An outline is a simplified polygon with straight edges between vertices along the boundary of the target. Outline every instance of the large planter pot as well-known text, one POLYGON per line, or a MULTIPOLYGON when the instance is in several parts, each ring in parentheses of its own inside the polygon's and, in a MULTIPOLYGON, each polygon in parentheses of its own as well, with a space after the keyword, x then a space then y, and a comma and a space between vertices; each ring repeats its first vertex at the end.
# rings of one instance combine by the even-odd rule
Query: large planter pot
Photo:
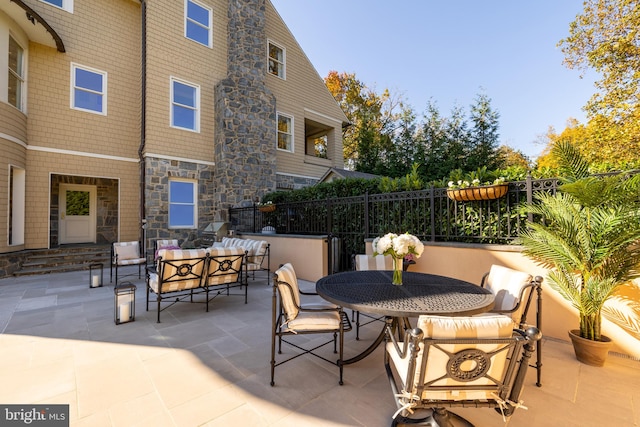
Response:
POLYGON ((447 189, 447 196, 451 199, 457 201, 470 201, 491 200, 500 198, 507 194, 508 188, 508 184, 497 184, 499 185, 494 185, 471 187, 455 189, 447 189))
POLYGON ((580 337, 580 331, 576 329, 568 332, 572 342, 577 360, 585 364, 598 367, 603 366, 607 358, 609 350, 612 345, 611 339, 603 335, 601 337, 602 341, 596 341, 587 339, 580 337))

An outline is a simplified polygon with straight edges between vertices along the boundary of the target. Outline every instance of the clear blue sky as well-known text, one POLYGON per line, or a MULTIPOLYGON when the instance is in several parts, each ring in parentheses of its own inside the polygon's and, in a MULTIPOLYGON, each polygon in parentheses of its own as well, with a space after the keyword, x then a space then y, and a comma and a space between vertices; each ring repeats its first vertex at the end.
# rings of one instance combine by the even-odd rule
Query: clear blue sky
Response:
POLYGON ((404 98, 421 118, 429 100, 434 101, 442 115, 449 117, 453 106, 462 106, 467 114, 479 93, 485 93, 491 100, 492 107, 500 113, 500 144, 506 144, 535 159, 544 147, 537 142, 551 125, 558 131, 563 130, 569 117, 585 123, 585 115, 582 108, 594 92, 595 73, 590 73, 581 80, 579 71, 567 69, 562 63, 563 54, 556 46, 561 39, 568 36, 569 24, 582 10, 582 0, 399 0, 395 1, 371 0, 271 0, 277 10, 320 75, 324 77, 331 71, 354 73, 358 79, 379 93, 386 88, 404 98))

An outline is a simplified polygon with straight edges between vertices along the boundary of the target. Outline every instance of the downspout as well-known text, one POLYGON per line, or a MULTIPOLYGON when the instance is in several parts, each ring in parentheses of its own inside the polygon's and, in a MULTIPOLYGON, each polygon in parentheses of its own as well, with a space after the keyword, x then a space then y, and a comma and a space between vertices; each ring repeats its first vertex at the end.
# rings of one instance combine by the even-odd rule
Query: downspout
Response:
POLYGON ((146 229, 147 225, 146 212, 146 200, 145 196, 146 184, 146 170, 145 166, 144 153, 146 141, 146 33, 146 0, 141 0, 141 118, 140 143, 138 151, 140 170, 140 212, 142 235, 142 243, 143 255, 146 256, 146 229))

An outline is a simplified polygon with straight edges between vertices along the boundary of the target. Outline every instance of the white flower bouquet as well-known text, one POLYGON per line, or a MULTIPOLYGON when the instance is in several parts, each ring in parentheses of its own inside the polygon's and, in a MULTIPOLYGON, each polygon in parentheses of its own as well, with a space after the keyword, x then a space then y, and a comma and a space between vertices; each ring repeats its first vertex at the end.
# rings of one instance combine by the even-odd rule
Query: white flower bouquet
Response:
POLYGON ((374 256, 379 254, 392 256, 394 261, 394 269, 393 284, 402 284, 402 271, 403 269, 402 262, 404 258, 410 255, 414 258, 419 258, 422 254, 424 247, 423 243, 416 236, 406 233, 398 235, 393 233, 389 233, 384 236, 375 238, 372 244, 374 256))

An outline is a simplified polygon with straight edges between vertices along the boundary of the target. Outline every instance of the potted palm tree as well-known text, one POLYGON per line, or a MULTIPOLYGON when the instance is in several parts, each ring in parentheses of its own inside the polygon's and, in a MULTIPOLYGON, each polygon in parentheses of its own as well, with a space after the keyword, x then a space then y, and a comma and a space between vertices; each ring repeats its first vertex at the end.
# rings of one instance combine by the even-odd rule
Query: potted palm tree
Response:
POLYGON ((601 326, 603 305, 614 293, 618 287, 640 276, 640 175, 621 174, 597 176, 589 175, 589 164, 574 146, 567 142, 557 142, 552 149, 560 165, 561 185, 555 194, 540 191, 533 203, 527 206, 528 210, 538 217, 535 222, 528 222, 527 227, 521 234, 524 254, 549 270, 547 281, 551 288, 556 290, 579 312, 579 328, 569 331, 577 359, 586 364, 600 366, 604 364, 611 340, 602 334, 601 326), (592 351, 601 345, 605 347, 597 353, 592 351))

